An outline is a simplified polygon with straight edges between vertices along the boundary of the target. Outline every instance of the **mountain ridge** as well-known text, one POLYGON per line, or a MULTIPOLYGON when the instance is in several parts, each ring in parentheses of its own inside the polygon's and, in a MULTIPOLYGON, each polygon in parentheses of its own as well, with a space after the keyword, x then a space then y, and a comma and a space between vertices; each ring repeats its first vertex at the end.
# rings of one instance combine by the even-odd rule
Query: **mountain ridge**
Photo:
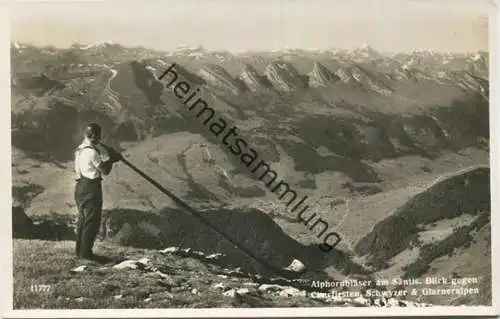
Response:
MULTIPOLYGON (((435 251, 458 235, 446 239, 458 225, 467 236, 459 238, 461 243, 476 239, 478 226, 482 237, 489 222, 460 215, 454 227, 444 216, 439 216, 436 227, 417 232, 426 240, 437 234, 440 239, 437 247, 418 247, 426 263, 418 263, 411 258, 415 252, 405 240, 400 250, 384 255, 387 241, 385 229, 398 225, 394 212, 411 217, 409 206, 412 201, 429 206, 417 193, 422 188, 435 197, 440 191, 428 186, 435 178, 488 160, 489 122, 489 86, 486 56, 438 54, 424 51, 387 57, 369 50, 330 52, 309 52, 302 50, 233 55, 229 52, 213 52, 200 48, 182 48, 173 52, 157 53, 144 48, 127 49, 116 43, 93 48, 63 50, 26 47, 12 48, 12 97, 13 193, 24 206, 28 216, 50 216, 52 211, 71 216, 74 212, 71 191, 67 186, 72 180, 71 164, 74 146, 81 142, 81 130, 90 121, 99 123, 104 129, 104 142, 121 151, 125 157, 193 207, 207 209, 236 235, 240 226, 252 225, 253 216, 239 225, 237 215, 252 207, 260 211, 267 223, 306 247, 300 258, 313 264, 316 270, 334 278, 355 276, 359 265, 366 266, 373 275, 384 277, 401 277, 407 271, 427 273, 427 265, 446 271, 435 251), (318 237, 301 220, 276 203, 277 199, 237 156, 229 152, 224 141, 202 123, 211 112, 231 126, 248 147, 252 147, 278 176, 293 190, 308 197, 312 213, 326 222, 344 238, 332 254, 318 256, 318 237), (175 94, 175 87, 183 80, 206 106, 193 111, 175 94), (390 258, 392 264, 381 267, 379 260, 390 258), (225 211, 224 216, 217 216, 217 211, 225 211), (170 67, 172 72, 161 77, 170 67)), ((160 195, 132 171, 119 165, 104 182, 106 196, 104 209, 118 212, 134 210, 140 216, 173 211, 175 203, 160 195)), ((158 239, 156 217, 138 224, 139 229, 118 224, 114 230, 124 236, 123 245, 134 245, 139 237, 157 242, 182 240, 178 225, 167 221, 169 213, 161 218, 167 237, 158 239)), ((255 228, 246 236, 238 237, 259 251, 266 251, 271 242, 259 239, 255 228)), ((450 260, 470 261, 470 249, 460 244, 455 246, 450 260)), ((477 266, 463 267, 459 271, 487 271, 477 266)), ((219 245, 214 238, 194 245, 219 245)), ((487 186, 483 177, 476 188, 485 190, 487 186)), ((445 187, 445 198, 454 196, 453 190, 445 187)), ((478 205, 467 202, 473 211, 478 205)), ((187 226, 197 229, 197 223, 187 226)))

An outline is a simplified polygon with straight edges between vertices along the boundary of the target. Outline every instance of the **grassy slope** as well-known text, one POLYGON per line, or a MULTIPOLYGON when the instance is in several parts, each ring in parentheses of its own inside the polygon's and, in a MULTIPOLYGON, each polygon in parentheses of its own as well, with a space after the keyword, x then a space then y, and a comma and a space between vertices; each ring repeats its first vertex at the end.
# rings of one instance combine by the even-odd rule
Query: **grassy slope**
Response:
MULTIPOLYGON (((161 255, 155 251, 116 246, 105 242, 97 242, 96 252, 117 259, 138 259, 147 257, 155 264, 167 265, 172 268, 169 274, 169 278, 163 279, 157 275, 134 270, 117 270, 113 269, 99 270, 95 268, 89 272, 73 274, 69 270, 78 265, 73 256, 74 242, 53 242, 33 240, 13 240, 14 257, 14 309, 47 309, 152 308, 171 308, 194 307, 198 308, 217 307, 251 307, 245 303, 234 303, 233 298, 224 296, 211 286, 220 282, 228 287, 237 289, 245 287, 245 279, 222 278, 208 270, 206 266, 195 259, 161 255), (30 288, 32 284, 51 285, 50 292, 32 292, 30 288), (197 294, 192 293, 193 288, 198 290, 197 294), (177 272, 171 271, 176 268, 177 272)), ((320 306, 320 302, 300 297, 289 297, 269 296, 260 300, 260 307, 273 306, 289 307, 306 306, 320 306)))
MULTIPOLYGON (((491 305, 491 265, 488 261, 491 257, 491 249, 490 245, 491 241, 490 224, 488 223, 472 234, 472 240, 469 247, 456 247, 451 254, 439 257, 433 260, 429 265, 429 269, 422 274, 419 278, 434 277, 444 277, 450 280, 455 273, 459 279, 460 277, 471 278, 477 278, 479 283, 457 284, 452 286, 451 281, 447 284, 420 286, 416 286, 421 288, 426 287, 437 289, 458 288, 479 288, 479 294, 474 294, 466 296, 450 295, 452 296, 419 296, 419 301, 436 303, 450 305, 459 305, 464 303, 478 305, 491 305), (477 262, 481 260, 484 262, 477 262)), ((404 276, 403 266, 421 261, 422 256, 419 256, 421 248, 415 248, 406 250, 394 258, 390 261, 391 267, 377 272, 377 278, 395 278, 404 276)), ((462 217, 447 221, 451 224, 453 220, 453 225, 457 226, 470 224, 470 219, 462 217)), ((438 242, 434 239, 433 243, 438 242)))
POLYGON ((487 224, 479 229, 475 234, 470 246, 466 248, 460 248, 455 251, 452 256, 445 256, 435 259, 430 265, 430 270, 424 275, 431 276, 447 276, 454 273, 461 274, 465 277, 479 277, 479 284, 464 285, 464 286, 477 287, 481 288, 479 294, 465 297, 441 298, 444 302, 449 302, 454 305, 458 305, 466 300, 475 304, 490 305, 492 296, 491 288, 491 282, 492 278, 491 273, 492 270, 490 262, 486 262, 491 258, 491 225, 487 224), (478 263, 477 260, 484 260, 484 263, 478 263))

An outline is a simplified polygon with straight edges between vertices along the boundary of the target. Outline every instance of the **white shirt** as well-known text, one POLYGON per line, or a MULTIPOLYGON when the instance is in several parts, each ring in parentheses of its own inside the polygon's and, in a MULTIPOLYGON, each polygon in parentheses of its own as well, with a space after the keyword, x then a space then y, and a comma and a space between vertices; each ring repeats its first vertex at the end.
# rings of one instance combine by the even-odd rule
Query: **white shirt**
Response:
POLYGON ((78 179, 82 176, 91 179, 101 178, 101 173, 97 168, 102 162, 101 156, 95 148, 91 143, 87 141, 83 141, 79 146, 75 152, 75 167, 76 179, 78 179))

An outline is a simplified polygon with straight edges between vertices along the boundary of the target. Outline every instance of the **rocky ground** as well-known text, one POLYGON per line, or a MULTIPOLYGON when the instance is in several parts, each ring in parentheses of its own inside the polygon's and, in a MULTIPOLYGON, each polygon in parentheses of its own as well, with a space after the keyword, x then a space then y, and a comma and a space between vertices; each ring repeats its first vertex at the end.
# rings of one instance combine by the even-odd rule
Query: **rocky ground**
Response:
POLYGON ((57 308, 75 309, 80 308, 116 308, 229 307, 322 307, 326 306, 359 307, 375 306, 380 307, 424 307, 430 304, 390 297, 368 297, 357 289, 353 290, 351 297, 328 294, 326 289, 315 288, 312 280, 302 279, 293 280, 276 277, 253 276, 240 271, 238 268, 230 269, 219 266, 217 260, 224 257, 220 254, 205 255, 196 251, 171 247, 158 251, 125 248, 107 243, 98 243, 97 252, 108 256, 115 260, 103 265, 91 264, 81 265, 72 255, 74 242, 61 241, 56 243, 36 240, 14 240, 14 266, 17 270, 14 276, 15 292, 15 302, 14 307, 18 309, 57 308))

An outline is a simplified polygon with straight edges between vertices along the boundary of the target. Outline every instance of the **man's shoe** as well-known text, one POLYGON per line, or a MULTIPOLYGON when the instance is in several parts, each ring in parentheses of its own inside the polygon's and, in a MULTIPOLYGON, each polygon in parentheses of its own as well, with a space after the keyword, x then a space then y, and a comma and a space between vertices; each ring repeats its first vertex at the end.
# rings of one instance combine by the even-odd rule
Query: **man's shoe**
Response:
POLYGON ((90 257, 88 256, 78 256, 76 262, 77 264, 81 265, 94 266, 98 265, 98 263, 90 257))
POLYGON ((112 261, 112 259, 104 256, 97 255, 93 253, 89 253, 91 254, 86 254, 80 255, 80 258, 82 258, 91 262, 100 264, 104 264, 108 263, 112 261))

